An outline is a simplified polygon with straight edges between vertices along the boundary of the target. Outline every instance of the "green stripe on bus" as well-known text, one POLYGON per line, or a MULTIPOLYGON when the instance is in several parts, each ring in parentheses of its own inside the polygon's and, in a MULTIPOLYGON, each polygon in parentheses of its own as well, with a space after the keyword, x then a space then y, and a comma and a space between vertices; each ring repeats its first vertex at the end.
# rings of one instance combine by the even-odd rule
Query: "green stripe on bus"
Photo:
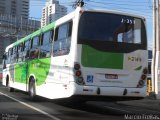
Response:
POLYGON ((55 26, 55 22, 52 23, 48 25, 43 28, 42 29, 43 32, 46 32, 54 28, 55 26))
POLYGON ((16 82, 22 83, 26 83, 27 79, 28 79, 29 75, 34 75, 36 79, 36 83, 38 86, 43 84, 45 81, 48 75, 50 67, 51 62, 51 58, 46 58, 42 59, 38 59, 30 61, 27 63, 28 62, 24 63, 26 62, 20 63, 15 65, 15 78, 16 82), (28 68, 28 72, 27 70, 28 68))
POLYGON ((87 45, 82 45, 82 56, 81 61, 82 59, 82 65, 85 67, 101 68, 117 69, 123 69, 123 62, 124 56, 123 58, 124 54, 122 53, 115 53, 107 52, 99 51, 87 45))

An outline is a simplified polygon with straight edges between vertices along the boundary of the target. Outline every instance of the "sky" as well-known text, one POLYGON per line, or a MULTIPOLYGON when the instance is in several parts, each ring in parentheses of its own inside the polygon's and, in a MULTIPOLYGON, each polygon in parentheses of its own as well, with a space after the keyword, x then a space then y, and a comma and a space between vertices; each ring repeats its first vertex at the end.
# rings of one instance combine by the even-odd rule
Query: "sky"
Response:
MULTIPOLYGON (((152 49, 152 45, 153 41, 152 42, 153 36, 153 20, 152 0, 84 0, 85 4, 84 8, 87 9, 104 9, 116 10, 124 12, 131 13, 143 16, 145 17, 147 22, 146 23, 147 29, 148 47, 150 49, 152 49)), ((45 5, 46 0, 30 0, 30 17, 31 17, 35 18, 40 19, 42 14, 42 9, 45 5)), ((60 4, 66 6, 68 9, 68 13, 74 10, 72 7, 73 3, 77 0, 59 0, 60 4)))

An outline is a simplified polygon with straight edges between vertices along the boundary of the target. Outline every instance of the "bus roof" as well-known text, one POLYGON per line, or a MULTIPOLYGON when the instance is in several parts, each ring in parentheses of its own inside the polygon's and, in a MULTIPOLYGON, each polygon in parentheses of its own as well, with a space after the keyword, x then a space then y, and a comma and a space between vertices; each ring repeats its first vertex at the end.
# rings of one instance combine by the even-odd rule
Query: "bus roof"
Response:
POLYGON ((118 14, 123 15, 130 16, 143 19, 144 21, 145 19, 145 17, 144 16, 131 13, 129 13, 121 11, 114 10, 104 9, 106 10, 100 9, 96 9, 98 10, 86 10, 84 11, 94 12, 98 12, 107 13, 118 14))

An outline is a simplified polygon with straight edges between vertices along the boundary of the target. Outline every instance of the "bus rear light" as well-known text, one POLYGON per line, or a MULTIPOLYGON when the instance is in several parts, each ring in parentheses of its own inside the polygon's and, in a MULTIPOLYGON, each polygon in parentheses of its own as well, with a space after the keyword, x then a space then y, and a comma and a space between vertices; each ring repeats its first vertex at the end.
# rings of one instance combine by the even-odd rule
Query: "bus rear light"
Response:
POLYGON ((140 86, 143 86, 144 85, 144 81, 142 80, 140 80, 139 83, 140 86))
POLYGON ((76 62, 74 65, 74 71, 76 83, 80 85, 84 85, 85 84, 84 80, 82 76, 81 68, 80 64, 76 62))
POLYGON ((81 77, 81 71, 77 71, 76 70, 75 75, 79 77, 80 75, 81 77))
POLYGON ((82 77, 78 77, 77 79, 77 83, 80 84, 84 84, 84 81, 82 77))
POLYGON ((142 80, 145 80, 146 79, 146 75, 144 73, 141 77, 142 80))
POLYGON ((147 74, 148 72, 147 68, 146 67, 143 71, 143 74, 147 74))
POLYGON ((80 65, 76 63, 74 66, 75 71, 76 70, 79 70, 80 69, 80 65))
POLYGON ((140 80, 138 83, 137 87, 143 87, 145 83, 144 80, 140 80))
POLYGON ((146 80, 148 71, 147 68, 144 68, 142 74, 138 83, 137 87, 143 87, 145 85, 146 81, 144 80, 146 80))

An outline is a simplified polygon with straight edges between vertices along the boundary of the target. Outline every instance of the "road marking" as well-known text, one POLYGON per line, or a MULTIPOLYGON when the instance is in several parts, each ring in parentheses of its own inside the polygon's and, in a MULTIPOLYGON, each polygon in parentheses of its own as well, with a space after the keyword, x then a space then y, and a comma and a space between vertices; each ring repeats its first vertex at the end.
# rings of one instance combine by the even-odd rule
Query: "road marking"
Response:
POLYGON ((19 100, 8 95, 1 92, 0 93, 1 94, 15 101, 28 107, 43 114, 48 117, 54 120, 62 120, 48 113, 33 106, 19 100))

